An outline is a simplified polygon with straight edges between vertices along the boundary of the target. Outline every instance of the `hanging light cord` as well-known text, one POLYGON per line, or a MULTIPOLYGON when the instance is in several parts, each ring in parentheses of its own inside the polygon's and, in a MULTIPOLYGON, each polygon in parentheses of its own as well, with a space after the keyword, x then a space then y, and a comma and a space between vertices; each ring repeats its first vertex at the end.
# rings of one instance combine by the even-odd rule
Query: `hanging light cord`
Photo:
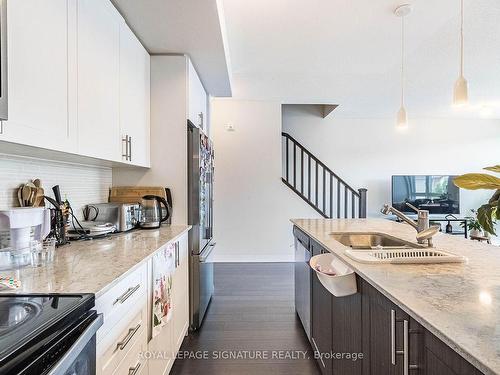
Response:
POLYGON ((405 74, 404 67, 404 47, 405 25, 404 21, 405 17, 403 15, 401 18, 402 23, 401 44, 401 106, 404 106, 404 72, 405 74))
POLYGON ((461 10, 460 31, 460 47, 461 51, 460 52, 461 56, 460 63, 460 76, 463 76, 464 70, 463 66, 464 64, 464 33, 463 29, 464 23, 464 0, 461 0, 461 10))

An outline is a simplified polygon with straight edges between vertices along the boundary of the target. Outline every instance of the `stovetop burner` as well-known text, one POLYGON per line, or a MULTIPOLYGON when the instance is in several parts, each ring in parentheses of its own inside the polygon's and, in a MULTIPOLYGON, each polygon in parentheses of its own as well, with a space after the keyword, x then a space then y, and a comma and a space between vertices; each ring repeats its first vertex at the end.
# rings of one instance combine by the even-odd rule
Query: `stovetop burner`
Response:
POLYGON ((57 331, 63 325, 73 321, 89 310, 94 306, 94 294, 17 294, 11 293, 9 294, 0 294, 0 367, 17 353, 21 352, 35 343, 57 331))
POLYGON ((13 300, 0 301, 0 335, 6 334, 20 325, 39 315, 41 311, 41 305, 35 302, 29 301, 25 301, 13 299, 13 300))

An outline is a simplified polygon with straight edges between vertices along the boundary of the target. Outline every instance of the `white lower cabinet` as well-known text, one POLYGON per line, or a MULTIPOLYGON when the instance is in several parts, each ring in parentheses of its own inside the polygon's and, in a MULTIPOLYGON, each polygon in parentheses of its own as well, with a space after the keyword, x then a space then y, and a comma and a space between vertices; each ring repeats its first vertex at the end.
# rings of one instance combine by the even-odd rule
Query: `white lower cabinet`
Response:
POLYGON ((96 310, 104 315, 104 323, 97 333, 97 375, 121 375, 138 374, 160 375, 169 373, 184 338, 187 334, 189 323, 188 246, 187 232, 176 241, 175 268, 172 279, 172 317, 156 336, 152 339, 152 294, 153 290, 152 269, 152 259, 149 260, 130 273, 105 293, 96 299, 96 310))
POLYGON ((148 350, 151 355, 149 362, 149 375, 164 375, 169 373, 184 338, 188 332, 189 322, 189 291, 188 268, 188 250, 187 233, 176 242, 177 260, 172 282, 172 300, 173 310, 171 320, 163 327, 161 332, 148 343, 148 350))

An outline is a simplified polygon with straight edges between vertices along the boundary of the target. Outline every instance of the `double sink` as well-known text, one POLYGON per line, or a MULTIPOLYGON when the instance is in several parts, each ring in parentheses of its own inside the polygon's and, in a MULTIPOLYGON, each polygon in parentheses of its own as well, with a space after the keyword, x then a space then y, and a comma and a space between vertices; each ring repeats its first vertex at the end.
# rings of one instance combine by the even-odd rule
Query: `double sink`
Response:
POLYGON ((347 256, 356 261, 363 263, 448 263, 464 262, 466 258, 454 254, 420 244, 414 243, 382 233, 374 232, 335 232, 330 234, 333 239, 349 248, 344 252, 347 256))

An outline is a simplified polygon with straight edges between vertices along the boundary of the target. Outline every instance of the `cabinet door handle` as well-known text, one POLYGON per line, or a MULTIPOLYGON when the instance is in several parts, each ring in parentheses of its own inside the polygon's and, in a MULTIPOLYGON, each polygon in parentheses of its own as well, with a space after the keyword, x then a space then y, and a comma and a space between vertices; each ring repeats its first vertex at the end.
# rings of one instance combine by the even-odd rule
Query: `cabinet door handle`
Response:
POLYGON ((138 284, 134 287, 131 287, 126 291, 112 303, 114 306, 117 302, 118 303, 122 304, 140 288, 140 284, 138 284))
POLYGON ((140 322, 136 327, 132 328, 130 328, 127 334, 121 342, 120 340, 117 344, 117 348, 120 348, 118 349, 123 350, 127 345, 133 337, 137 332, 141 326, 140 322))
POLYGON ((391 363, 392 365, 396 365, 396 314, 394 309, 391 309, 391 363))
POLYGON ((403 364, 404 368, 403 373, 404 375, 408 375, 409 371, 409 327, 408 320, 404 320, 403 322, 404 326, 403 341, 403 364))
POLYGON ((133 137, 129 136, 128 145, 129 149, 128 154, 128 160, 131 161, 132 161, 132 138, 133 137))
POLYGON ((128 161, 128 147, 129 139, 128 135, 125 135, 125 137, 122 137, 122 159, 123 157, 125 161, 128 161), (123 144, 125 144, 125 154, 123 151, 123 144))
POLYGON ((2 121, 0 121, 0 135, 3 135, 4 131, 4 122, 2 121))
POLYGON ((128 375, 136 375, 138 372, 141 366, 141 364, 142 363, 138 362, 135 367, 131 367, 130 366, 128 375))

